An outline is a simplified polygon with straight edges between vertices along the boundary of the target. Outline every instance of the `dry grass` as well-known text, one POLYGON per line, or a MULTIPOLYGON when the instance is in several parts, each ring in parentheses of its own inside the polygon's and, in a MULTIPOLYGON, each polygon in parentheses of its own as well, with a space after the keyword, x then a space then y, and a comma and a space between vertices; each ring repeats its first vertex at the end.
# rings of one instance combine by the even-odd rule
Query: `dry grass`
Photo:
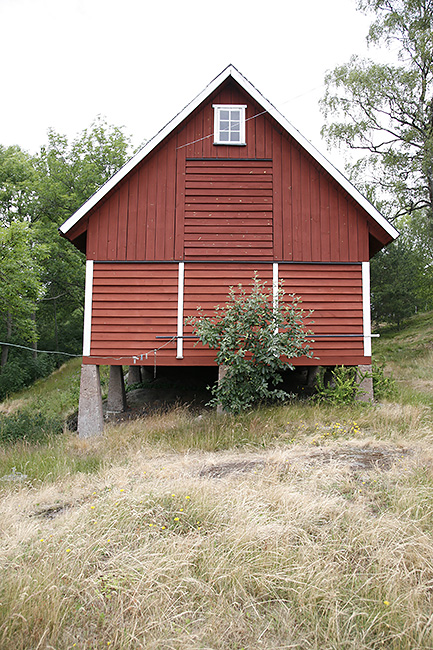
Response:
MULTIPOLYGON (((433 647, 432 610, 433 566, 432 447, 427 440, 372 436, 372 414, 364 411, 368 426, 316 418, 304 407, 304 421, 297 424, 297 441, 289 409, 275 409, 243 421, 242 440, 251 424, 250 440, 257 440, 258 419, 267 420, 275 443, 265 448, 250 444, 244 449, 171 451, 173 432, 206 425, 179 410, 140 423, 132 422, 110 430, 97 441, 70 440, 66 454, 101 454, 101 468, 90 476, 82 473, 59 475, 56 481, 3 482, 0 515, 1 612, 0 647, 5 649, 56 648, 230 649, 335 648, 357 650, 379 648, 408 649, 433 647)), ((425 415, 390 406, 378 408, 377 417, 398 430, 402 417, 410 428, 419 426, 425 415)), ((227 417, 221 428, 231 432, 234 421, 227 417)), ((214 419, 209 415, 207 423, 212 434, 214 419)))
MULTIPOLYGON (((433 359, 430 355, 433 327, 429 337, 416 322, 410 331, 376 343, 400 382, 396 398, 372 407, 340 407, 297 402, 285 407, 265 408, 237 418, 204 413, 200 418, 181 408, 108 427, 101 439, 81 441, 71 433, 35 447, 18 445, 0 450, 0 648, 7 650, 55 650, 111 648, 118 650, 320 650, 433 650, 433 359)), ((61 402, 72 406, 77 370, 74 366, 74 387, 60 373, 53 380, 56 391, 64 381, 61 402)), ((37 393, 26 398, 34 408, 43 397, 37 393)), ((54 413, 59 406, 50 398, 50 409, 54 413)))

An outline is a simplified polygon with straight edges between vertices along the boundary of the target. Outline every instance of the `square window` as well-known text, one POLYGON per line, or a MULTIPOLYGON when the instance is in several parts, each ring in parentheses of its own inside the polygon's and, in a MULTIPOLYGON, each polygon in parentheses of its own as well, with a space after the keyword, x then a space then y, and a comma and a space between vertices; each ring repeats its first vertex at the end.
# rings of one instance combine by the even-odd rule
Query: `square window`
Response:
POLYGON ((214 144, 224 144, 245 145, 245 113, 246 105, 214 105, 214 144))

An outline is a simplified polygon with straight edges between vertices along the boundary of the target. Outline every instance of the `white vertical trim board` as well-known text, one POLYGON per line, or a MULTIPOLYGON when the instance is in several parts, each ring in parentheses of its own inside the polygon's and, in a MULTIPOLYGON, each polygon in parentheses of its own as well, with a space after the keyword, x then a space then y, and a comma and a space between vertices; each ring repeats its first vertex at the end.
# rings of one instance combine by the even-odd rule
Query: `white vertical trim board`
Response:
POLYGON ((92 308, 93 286, 93 274, 94 264, 93 260, 87 260, 86 263, 85 296, 84 315, 83 347, 83 356, 90 356, 91 340, 91 330, 92 308))
POLYGON ((184 303, 184 262, 179 262, 178 269, 178 303, 177 326, 177 350, 176 359, 183 359, 183 325, 184 303))
POLYGON ((363 306, 363 324, 364 346, 364 356, 371 356, 372 351, 371 344, 371 316, 370 293, 370 262, 362 262, 362 284, 363 306))
MULTIPOLYGON (((279 298, 278 293, 279 271, 279 267, 278 263, 273 263, 273 307, 274 313, 278 308, 279 298)), ((276 332, 274 333, 278 333, 278 328, 276 328, 276 332)))

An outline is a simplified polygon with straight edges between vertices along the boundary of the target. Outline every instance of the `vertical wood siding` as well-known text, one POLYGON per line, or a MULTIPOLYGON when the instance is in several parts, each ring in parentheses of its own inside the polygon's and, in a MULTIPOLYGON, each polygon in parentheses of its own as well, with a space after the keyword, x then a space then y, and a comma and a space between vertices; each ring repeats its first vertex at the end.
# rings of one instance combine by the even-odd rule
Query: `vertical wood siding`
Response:
MULTIPOLYGON (((97 260, 144 260, 151 261, 218 258, 231 260, 252 258, 307 262, 352 262, 367 261, 369 257, 369 233, 380 238, 380 228, 314 160, 296 143, 248 96, 234 84, 227 84, 198 109, 146 158, 119 185, 89 216, 87 236, 87 258, 97 260), (213 103, 246 103, 246 146, 213 145, 213 103), (249 177, 257 175, 260 179, 247 182, 246 169, 249 177), (234 209, 242 201, 242 210, 234 209)), ((82 224, 77 224, 76 237, 81 232, 82 224)))

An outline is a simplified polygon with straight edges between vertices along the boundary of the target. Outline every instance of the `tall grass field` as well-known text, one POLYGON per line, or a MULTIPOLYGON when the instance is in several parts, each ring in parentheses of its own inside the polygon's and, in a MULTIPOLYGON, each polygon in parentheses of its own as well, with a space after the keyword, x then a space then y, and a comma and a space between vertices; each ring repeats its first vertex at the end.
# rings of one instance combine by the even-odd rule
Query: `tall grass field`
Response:
MULTIPOLYGON (((264 407, 236 417, 179 406, 134 420, 108 424, 102 437, 83 440, 65 429, 49 431, 39 439, 5 440, 0 444, 0 648, 5 650, 128 649, 159 650, 326 650, 433 650, 433 313, 414 318, 402 332, 384 332, 375 343, 374 356, 395 379, 395 393, 373 405, 339 405, 300 400, 280 406, 264 407)), ((41 413, 50 423, 65 419, 77 408, 80 364, 76 361, 0 406, 1 419, 19 413, 41 413)))

